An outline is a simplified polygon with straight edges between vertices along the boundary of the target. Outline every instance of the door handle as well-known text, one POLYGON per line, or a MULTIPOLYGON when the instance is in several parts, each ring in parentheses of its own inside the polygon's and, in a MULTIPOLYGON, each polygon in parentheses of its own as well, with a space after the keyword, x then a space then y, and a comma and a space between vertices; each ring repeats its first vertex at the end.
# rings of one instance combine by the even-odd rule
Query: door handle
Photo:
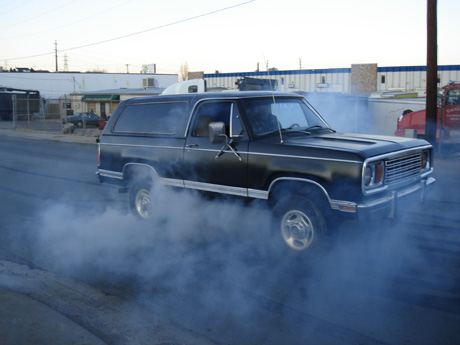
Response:
POLYGON ((186 144, 186 147, 197 147, 200 145, 196 144, 186 144))

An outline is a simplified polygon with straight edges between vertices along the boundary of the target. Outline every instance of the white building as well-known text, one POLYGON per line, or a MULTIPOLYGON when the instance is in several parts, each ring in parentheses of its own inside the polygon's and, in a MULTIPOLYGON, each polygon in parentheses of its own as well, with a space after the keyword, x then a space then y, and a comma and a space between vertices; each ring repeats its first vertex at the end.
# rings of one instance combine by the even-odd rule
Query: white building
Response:
POLYGON ((0 86, 19 89, 38 90, 42 98, 49 99, 57 99, 65 97, 71 94, 83 93, 111 89, 128 89, 151 88, 165 88, 173 84, 178 82, 178 74, 146 74, 132 73, 128 74, 102 73, 70 73, 28 72, 2 72, 0 75, 0 86))
POLYGON ((178 74, 164 74, 134 73, 130 74, 94 73, 83 73, 61 72, 57 73, 45 72, 34 72, 28 69, 20 69, 22 72, 0 72, 0 87, 5 87, 26 90, 35 90, 40 92, 40 97, 46 100, 44 104, 46 114, 65 115, 72 111, 94 111, 99 115, 105 114, 110 116, 120 101, 130 93, 130 97, 158 94, 167 87, 178 82, 178 74))

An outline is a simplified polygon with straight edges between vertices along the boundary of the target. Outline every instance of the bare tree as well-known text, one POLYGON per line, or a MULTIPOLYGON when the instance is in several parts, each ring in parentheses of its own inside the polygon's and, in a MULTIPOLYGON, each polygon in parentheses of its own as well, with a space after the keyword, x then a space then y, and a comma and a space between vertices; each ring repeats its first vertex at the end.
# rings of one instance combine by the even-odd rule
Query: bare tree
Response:
POLYGON ((180 82, 187 80, 188 80, 188 76, 189 70, 188 64, 187 62, 183 62, 185 63, 181 64, 179 72, 179 76, 178 77, 180 82))

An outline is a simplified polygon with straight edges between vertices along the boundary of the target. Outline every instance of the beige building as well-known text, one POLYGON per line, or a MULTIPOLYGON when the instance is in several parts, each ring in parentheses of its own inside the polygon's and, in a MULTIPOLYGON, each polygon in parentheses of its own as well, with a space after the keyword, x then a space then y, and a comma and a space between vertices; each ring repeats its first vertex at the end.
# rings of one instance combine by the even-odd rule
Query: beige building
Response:
POLYGON ((85 112, 93 112, 100 116, 111 116, 121 101, 136 97, 159 95, 164 89, 162 88, 141 88, 139 89, 116 89, 70 94, 70 98, 63 100, 64 104, 63 107, 68 109, 68 113, 85 112))

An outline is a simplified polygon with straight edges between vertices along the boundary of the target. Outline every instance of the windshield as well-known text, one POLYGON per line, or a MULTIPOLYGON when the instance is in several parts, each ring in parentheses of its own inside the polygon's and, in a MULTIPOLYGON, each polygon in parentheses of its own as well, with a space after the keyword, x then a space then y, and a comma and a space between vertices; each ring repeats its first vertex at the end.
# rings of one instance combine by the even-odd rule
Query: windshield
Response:
POLYGON ((452 89, 448 91, 447 96, 446 105, 455 105, 460 104, 460 90, 458 89, 452 89))
POLYGON ((304 131, 317 130, 326 128, 329 129, 329 125, 305 102, 301 99, 293 98, 276 98, 275 101, 271 98, 261 98, 257 99, 247 99, 243 101, 247 119, 254 135, 260 136, 276 132, 280 130, 287 131, 304 131))

